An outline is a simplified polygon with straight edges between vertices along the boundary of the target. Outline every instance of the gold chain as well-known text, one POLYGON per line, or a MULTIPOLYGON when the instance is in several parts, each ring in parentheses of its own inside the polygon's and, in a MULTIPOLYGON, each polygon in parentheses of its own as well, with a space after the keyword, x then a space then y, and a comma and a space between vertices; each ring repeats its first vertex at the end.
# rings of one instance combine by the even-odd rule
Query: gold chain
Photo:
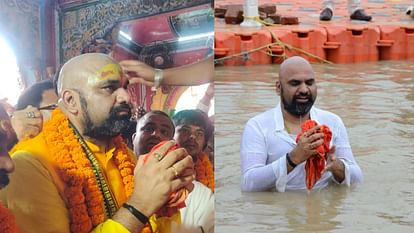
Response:
POLYGON ((284 118, 283 122, 284 120, 284 126, 286 130, 288 133, 289 135, 291 132, 291 131, 286 122, 284 118))

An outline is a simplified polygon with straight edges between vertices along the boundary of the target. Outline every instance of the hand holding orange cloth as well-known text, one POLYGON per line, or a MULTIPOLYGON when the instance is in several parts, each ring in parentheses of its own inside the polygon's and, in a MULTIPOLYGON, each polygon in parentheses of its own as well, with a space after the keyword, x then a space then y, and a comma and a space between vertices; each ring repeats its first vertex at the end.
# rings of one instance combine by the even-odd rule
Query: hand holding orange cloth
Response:
MULTIPOLYGON (((175 192, 171 193, 170 197, 167 203, 156 212, 157 216, 164 217, 170 217, 174 214, 180 209, 185 207, 185 201, 188 195, 189 195, 189 191, 187 189, 183 188, 175 192)), ((153 147, 151 151, 148 154, 144 155, 144 163, 148 158, 148 157, 153 155, 155 151, 156 151, 164 144, 169 141, 163 141, 153 147)), ((166 153, 166 154, 177 149, 178 149, 178 145, 173 145, 166 153)))
MULTIPOLYGON (((316 150, 318 154, 307 159, 305 164, 306 178, 306 185, 308 190, 312 189, 315 183, 321 178, 322 172, 324 170, 327 158, 327 154, 329 151, 330 142, 332 138, 332 133, 328 126, 322 125, 321 130, 324 135, 323 140, 323 144, 317 147, 316 150)), ((301 137, 305 132, 314 127, 318 124, 312 120, 306 120, 301 126, 302 132, 295 138, 297 143, 301 137)))

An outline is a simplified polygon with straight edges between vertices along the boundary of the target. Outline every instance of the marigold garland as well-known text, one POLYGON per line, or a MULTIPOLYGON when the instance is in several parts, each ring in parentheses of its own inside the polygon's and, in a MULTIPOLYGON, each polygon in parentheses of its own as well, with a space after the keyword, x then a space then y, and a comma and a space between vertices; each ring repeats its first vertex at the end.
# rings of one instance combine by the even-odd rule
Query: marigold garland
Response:
MULTIPOLYGON (((96 180, 91 164, 81 146, 73 131, 69 126, 69 122, 65 115, 58 109, 55 109, 50 120, 44 125, 43 132, 47 146, 57 165, 58 173, 65 184, 64 195, 66 199, 70 218, 70 224, 71 232, 82 233, 90 232, 94 227, 105 221, 107 217, 105 213, 103 197, 96 180)), ((133 172, 135 164, 128 155, 127 147, 119 136, 114 141, 116 149, 114 153, 114 160, 120 172, 125 188, 127 198, 132 194, 133 186, 133 172)))
POLYGON ((213 167, 211 163, 207 154, 203 153, 197 160, 195 164, 196 180, 200 182, 208 187, 214 192, 214 172, 213 167))
POLYGON ((15 219, 13 215, 10 210, 9 210, 0 203, 0 232, 3 233, 19 233, 15 219))

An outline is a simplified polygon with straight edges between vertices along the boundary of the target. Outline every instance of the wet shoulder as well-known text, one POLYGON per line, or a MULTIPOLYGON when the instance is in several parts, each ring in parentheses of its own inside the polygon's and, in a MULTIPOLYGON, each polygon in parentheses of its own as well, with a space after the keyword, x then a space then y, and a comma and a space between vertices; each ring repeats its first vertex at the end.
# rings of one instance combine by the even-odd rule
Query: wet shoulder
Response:
POLYGON ((247 121, 251 123, 254 122, 261 124, 267 124, 267 125, 273 122, 272 119, 274 119, 275 115, 275 107, 264 112, 262 112, 249 119, 249 121, 247 121))

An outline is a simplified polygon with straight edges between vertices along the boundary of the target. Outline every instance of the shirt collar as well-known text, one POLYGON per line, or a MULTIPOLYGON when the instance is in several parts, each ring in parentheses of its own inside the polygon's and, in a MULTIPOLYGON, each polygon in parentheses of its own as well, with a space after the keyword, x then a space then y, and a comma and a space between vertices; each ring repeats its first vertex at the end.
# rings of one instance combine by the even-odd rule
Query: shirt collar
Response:
POLYGON ((112 154, 112 153, 115 149, 115 146, 112 142, 111 144, 107 151, 103 152, 102 150, 101 152, 99 146, 89 141, 85 140, 85 141, 87 145, 94 154, 100 153, 109 154, 107 153, 112 154))

